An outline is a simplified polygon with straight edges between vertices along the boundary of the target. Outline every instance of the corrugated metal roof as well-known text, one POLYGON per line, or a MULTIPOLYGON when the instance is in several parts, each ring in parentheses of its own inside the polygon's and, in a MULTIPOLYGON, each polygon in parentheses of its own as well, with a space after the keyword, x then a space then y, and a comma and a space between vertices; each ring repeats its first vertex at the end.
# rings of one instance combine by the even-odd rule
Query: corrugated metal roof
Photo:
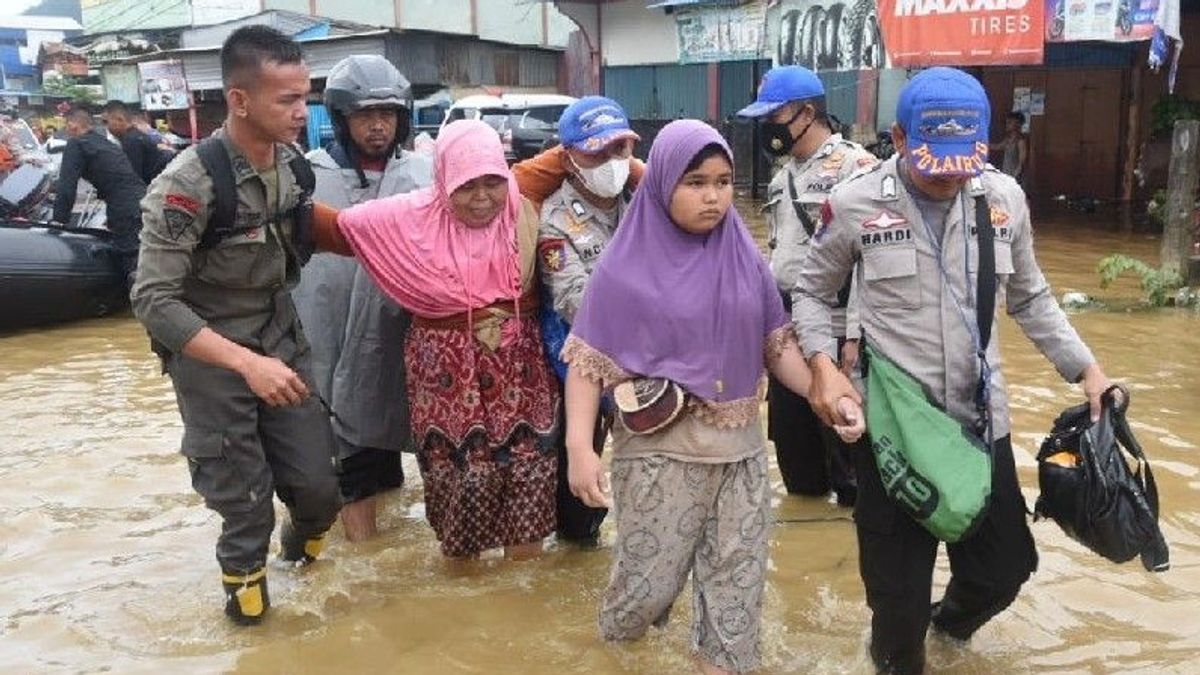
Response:
MULTIPOLYGON (((385 55, 384 35, 388 31, 378 31, 374 33, 346 38, 334 38, 310 41, 303 44, 304 57, 313 78, 324 78, 337 62, 348 56, 358 54, 372 54, 385 55)), ((141 58, 136 61, 156 60, 176 58, 183 62, 189 89, 194 91, 222 89, 222 83, 220 67, 219 50, 209 48, 201 50, 177 50, 156 54, 151 58, 141 58)))
POLYGON ((328 36, 344 36, 362 33, 376 29, 375 27, 343 21, 339 21, 281 10, 273 10, 209 26, 189 28, 180 33, 180 46, 186 48, 219 47, 230 34, 237 29, 249 25, 267 25, 278 30, 286 35, 298 36, 323 24, 328 26, 328 36))

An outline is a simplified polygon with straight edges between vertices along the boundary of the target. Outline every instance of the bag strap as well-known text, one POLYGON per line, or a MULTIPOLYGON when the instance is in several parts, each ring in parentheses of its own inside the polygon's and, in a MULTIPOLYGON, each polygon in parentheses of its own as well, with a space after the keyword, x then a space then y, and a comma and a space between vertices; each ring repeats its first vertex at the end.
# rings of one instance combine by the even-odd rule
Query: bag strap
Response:
POLYGON ((791 203, 794 211, 801 223, 804 229, 811 239, 815 234, 815 224, 805 210, 799 205, 798 198, 798 194, 794 182, 794 177, 789 175, 787 181, 791 203))
POLYGON ((200 241, 199 247, 203 249, 212 248, 220 239, 221 229, 231 227, 234 221, 238 202, 236 190, 237 186, 229 156, 221 139, 211 136, 197 144, 197 155, 214 185, 214 209, 200 241), (215 221, 219 227, 209 227, 215 221))
POLYGON ((991 222, 989 205, 983 195, 975 196, 975 215, 978 245, 977 294, 976 298, 977 312, 977 322, 979 333, 981 350, 985 352, 990 341, 990 335, 994 318, 996 285, 994 239, 994 230, 991 222))
MULTIPOLYGON (((794 177, 789 175, 787 182, 791 204, 796 215, 810 239, 815 238, 816 226, 811 217, 798 201, 798 194, 794 182, 794 177)), ((837 308, 844 308, 849 304, 852 272, 846 282, 840 290, 837 297, 837 308)))

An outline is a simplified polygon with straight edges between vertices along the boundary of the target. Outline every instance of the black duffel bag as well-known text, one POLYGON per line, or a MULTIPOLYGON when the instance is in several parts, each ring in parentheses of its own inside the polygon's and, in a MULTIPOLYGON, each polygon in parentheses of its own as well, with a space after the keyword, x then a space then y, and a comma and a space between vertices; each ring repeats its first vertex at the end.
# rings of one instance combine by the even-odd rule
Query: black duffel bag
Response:
POLYGON ((1125 389, 1114 385, 1102 397, 1103 408, 1099 421, 1093 425, 1087 403, 1064 410, 1055 421, 1050 435, 1045 439, 1037 456, 1040 493, 1035 506, 1035 518, 1051 518, 1072 538, 1109 560, 1122 564, 1140 554, 1143 566, 1149 571, 1161 572, 1169 569, 1169 551, 1158 523, 1159 504, 1157 488, 1149 463, 1125 420, 1130 396, 1125 389), (1120 403, 1115 402, 1113 392, 1119 390, 1124 397, 1120 403), (1130 461, 1136 462, 1136 469, 1130 469, 1130 461))

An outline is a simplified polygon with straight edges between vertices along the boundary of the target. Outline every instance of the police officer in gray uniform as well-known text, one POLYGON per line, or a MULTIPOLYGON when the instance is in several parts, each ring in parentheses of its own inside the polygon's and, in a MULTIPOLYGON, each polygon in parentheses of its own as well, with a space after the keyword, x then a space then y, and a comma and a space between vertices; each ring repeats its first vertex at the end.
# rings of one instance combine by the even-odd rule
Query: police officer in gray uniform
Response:
MULTIPOLYGON (((800 66, 781 66, 766 72, 755 101, 737 113, 742 117, 766 119, 762 125, 762 148, 772 157, 789 159, 771 180, 764 209, 770 233, 770 266, 787 308, 791 310, 793 289, 821 216, 820 211, 831 189, 856 171, 875 165, 878 160, 867 150, 835 133, 825 107, 825 88, 814 72, 800 66)), ((770 378, 768 393, 768 435, 775 445, 779 469, 788 493, 818 496, 827 495, 832 487, 841 506, 854 506, 856 490, 851 448, 817 418, 807 400, 770 378)), ((837 339, 841 367, 848 373, 858 360, 858 327, 851 310, 851 282, 845 284, 832 311, 832 330, 837 339)), ((865 438, 857 444, 865 447, 865 438)))
POLYGON ((260 623, 269 606, 265 565, 275 519, 272 495, 277 493, 291 516, 282 530, 280 559, 300 566, 316 558, 340 505, 328 413, 312 390, 311 354, 288 290, 297 282, 306 247, 303 178, 312 171, 292 144, 305 127, 309 72, 297 43, 264 25, 234 30, 220 50, 228 117, 213 137, 182 153, 154 182, 141 205, 144 223, 136 282, 131 293, 134 312, 148 330, 174 386, 184 428, 182 451, 187 458, 194 488, 224 520, 216 551, 227 596, 225 613, 238 624, 260 623))
MULTIPOLYGON (((628 185, 634 144, 639 138, 629 125, 626 113, 616 101, 602 96, 586 96, 567 107, 560 117, 558 129, 560 141, 566 152, 567 177, 562 186, 543 202, 538 241, 540 275, 554 312, 567 324, 573 322, 589 278, 615 231, 629 200, 628 185)), ((557 537, 587 545, 595 542, 607 510, 588 506, 572 494, 567 477, 566 445, 559 447, 559 468, 556 499, 557 537)), ((594 435, 594 446, 599 455, 607 438, 608 426, 605 416, 600 415, 594 435)), ((559 375, 563 377, 566 366, 553 354, 559 375)))
MULTIPOLYGON (((317 389, 329 406, 338 450, 340 487, 345 504, 340 515, 348 541, 360 541, 376 535, 377 494, 403 483, 400 451, 411 449, 403 348, 410 316, 384 295, 354 258, 318 252, 305 268, 293 296, 312 349, 313 370, 317 389)), ((315 200, 340 209, 368 200, 403 193, 431 184, 432 160, 401 148, 410 131, 411 84, 381 55, 348 56, 333 67, 327 78, 323 97, 332 119, 336 139, 327 147, 308 153, 316 176, 315 200)))
POLYGON ((880 672, 920 673, 925 663, 924 639, 928 627, 962 641, 1011 603, 1038 562, 1012 455, 1009 418, 995 324, 984 349, 977 319, 980 222, 992 225, 996 299, 1068 382, 1081 382, 1096 418, 1108 380, 1055 301, 1034 256, 1031 226, 1024 193, 1014 180, 986 165, 990 109, 984 89, 968 74, 949 68, 932 68, 912 78, 900 95, 893 132, 898 155, 838 186, 831 194, 822 227, 800 273, 793 318, 815 377, 809 394, 816 412, 830 424, 840 418, 832 403, 855 390, 836 364, 830 317, 846 275, 856 269, 859 316, 866 341, 918 380, 946 413, 993 443, 994 474, 989 509, 974 534, 947 546, 952 576, 942 600, 930 606, 931 582, 939 542, 887 496, 872 452, 856 453, 860 494, 855 513, 861 573, 873 619, 869 653, 880 672))

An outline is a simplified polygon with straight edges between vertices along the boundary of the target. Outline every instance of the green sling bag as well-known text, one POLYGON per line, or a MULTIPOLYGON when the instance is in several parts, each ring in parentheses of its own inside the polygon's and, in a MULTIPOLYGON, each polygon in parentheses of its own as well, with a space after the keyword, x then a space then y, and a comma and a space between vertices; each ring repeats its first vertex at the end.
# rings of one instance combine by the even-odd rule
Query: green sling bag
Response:
POLYGON ((947 414, 920 382, 884 355, 868 340, 864 340, 867 377, 867 426, 882 485, 890 498, 938 539, 952 544, 970 535, 986 516, 992 488, 991 426, 988 411, 988 368, 985 357, 994 314, 995 290, 994 236, 986 200, 981 196, 975 199, 979 257, 977 308, 977 354, 980 360, 981 375, 975 401, 981 415, 981 429, 975 431, 947 414))

